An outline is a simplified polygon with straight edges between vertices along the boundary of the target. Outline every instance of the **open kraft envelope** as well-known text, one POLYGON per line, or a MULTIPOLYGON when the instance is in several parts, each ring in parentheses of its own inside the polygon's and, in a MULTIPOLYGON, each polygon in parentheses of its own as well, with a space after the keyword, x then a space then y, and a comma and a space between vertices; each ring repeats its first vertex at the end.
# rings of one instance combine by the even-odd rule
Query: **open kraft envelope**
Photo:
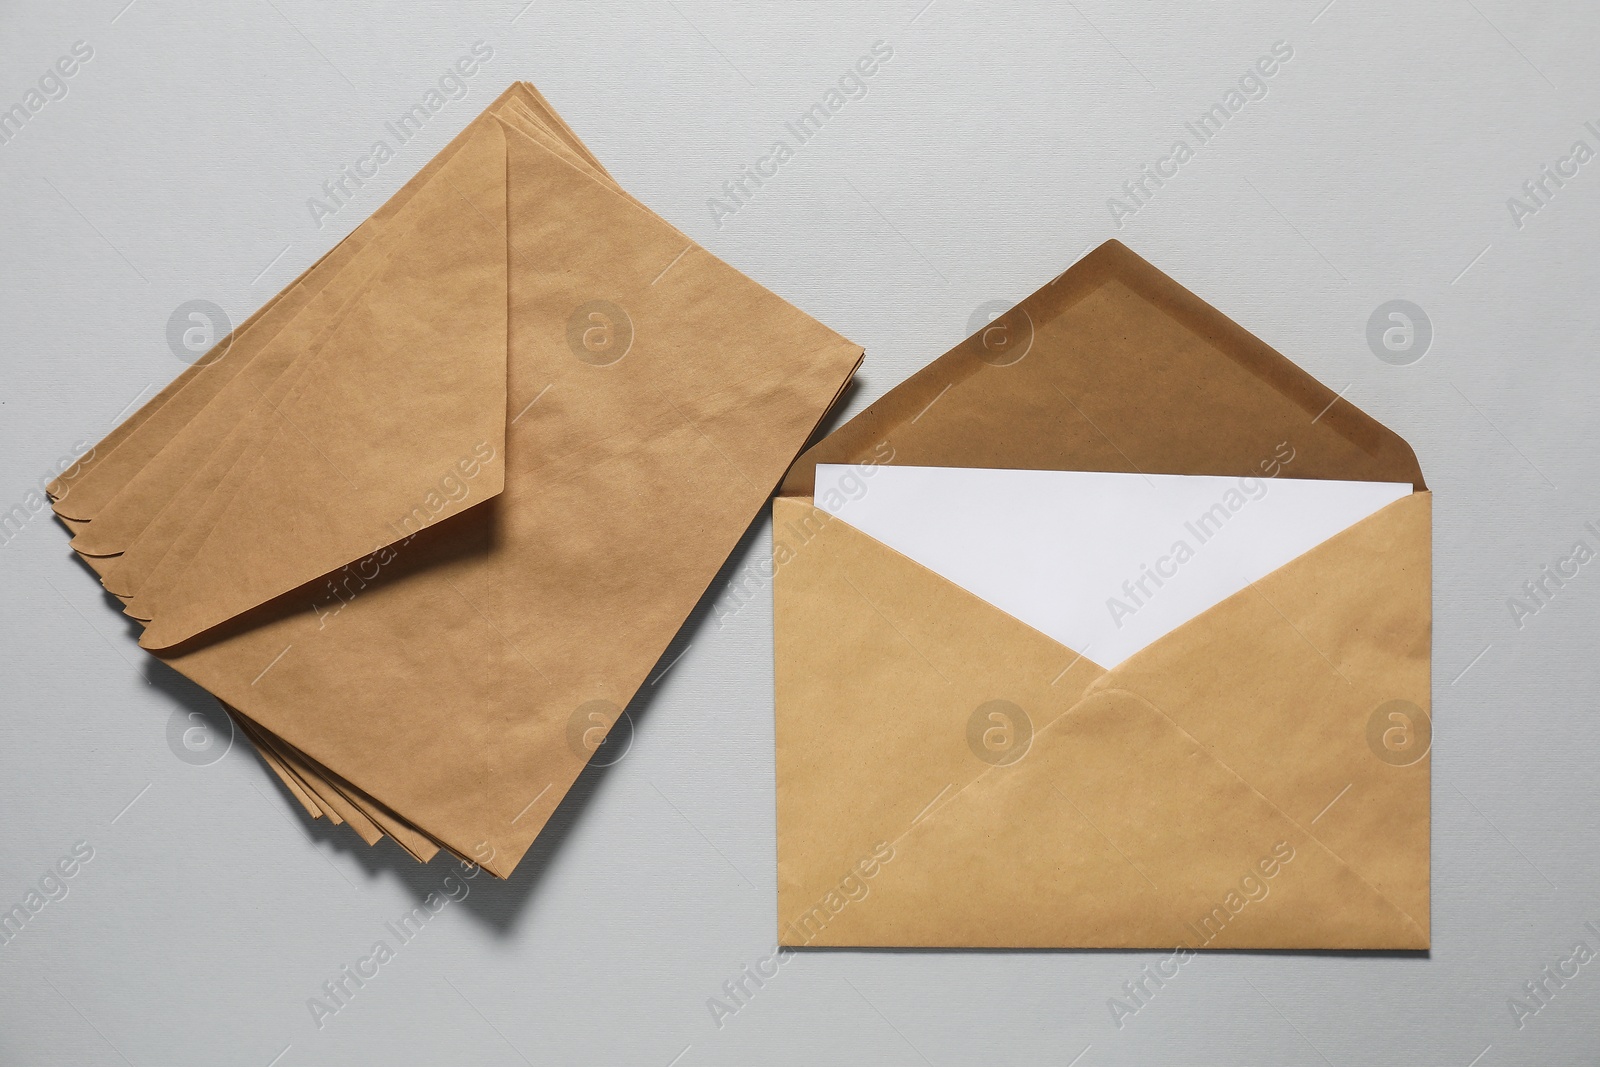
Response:
POLYGON ((861 350, 714 257, 620 191, 526 86, 513 86, 365 225, 237 332, 225 357, 187 374, 121 427, 71 483, 51 487, 78 550, 146 628, 140 643, 221 699, 305 810, 349 822, 370 841, 387 834, 424 861, 441 848, 508 877, 590 757, 594 727, 615 722, 859 363, 861 350))
MULTIPOLYGON (((1407 443, 1115 241, 1106 244, 804 453, 774 500, 779 939, 786 946, 1117 948, 1426 949, 1429 944, 1431 497, 1407 443), (1008 478, 1072 482, 1093 477, 1040 472, 1104 472, 1161 490, 1217 480, 1260 494, 1258 527, 1299 511, 1282 504, 1350 491, 1383 498, 1345 526, 1332 527, 1150 642, 1108 656, 1062 642, 851 524, 849 515, 891 515, 910 544, 947 546, 983 526, 982 502, 958 494, 909 520, 884 500, 920 477, 937 486, 1008 478)), ((1025 539, 999 516, 966 550, 1005 561, 1025 539)), ((1131 579, 1126 604, 1154 610, 1174 596, 1139 570, 1113 576, 1131 579)), ((1176 587, 1216 562, 1204 529, 1176 587)), ((1101 513, 1059 508, 1092 541, 1101 513)), ((1048 608, 1055 563, 1044 559, 1034 597, 1048 608)), ((1145 557, 1170 578, 1177 564, 1145 557)))

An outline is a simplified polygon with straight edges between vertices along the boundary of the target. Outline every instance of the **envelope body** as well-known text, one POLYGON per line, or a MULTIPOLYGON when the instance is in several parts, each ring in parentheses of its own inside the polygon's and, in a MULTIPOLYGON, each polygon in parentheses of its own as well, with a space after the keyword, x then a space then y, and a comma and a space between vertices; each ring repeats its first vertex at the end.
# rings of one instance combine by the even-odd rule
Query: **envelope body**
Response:
POLYGON ((1407 444, 1115 241, 1104 246, 803 454, 774 503, 779 940, 790 946, 1121 948, 1427 949, 1429 942, 1431 496, 1407 444), (1088 650, 1069 648, 848 524, 813 496, 817 463, 848 464, 864 492, 885 464, 1408 483, 1412 490, 1105 670, 1088 650))

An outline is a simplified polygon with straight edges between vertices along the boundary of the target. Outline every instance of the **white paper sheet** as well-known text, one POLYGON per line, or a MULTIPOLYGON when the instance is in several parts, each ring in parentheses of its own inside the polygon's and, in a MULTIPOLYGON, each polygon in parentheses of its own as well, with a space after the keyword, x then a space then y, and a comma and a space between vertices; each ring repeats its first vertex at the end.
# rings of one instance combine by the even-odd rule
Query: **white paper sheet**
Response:
POLYGON ((819 507, 1106 668, 1110 667, 1342 530, 1412 492, 1409 483, 1394 483, 963 468, 818 464, 815 496, 819 507))

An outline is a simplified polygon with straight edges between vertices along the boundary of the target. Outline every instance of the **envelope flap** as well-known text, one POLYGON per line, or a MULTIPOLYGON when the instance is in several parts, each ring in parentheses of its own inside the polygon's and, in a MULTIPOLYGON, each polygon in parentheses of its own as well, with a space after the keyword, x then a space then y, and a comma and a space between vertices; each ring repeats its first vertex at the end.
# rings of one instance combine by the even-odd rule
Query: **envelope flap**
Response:
POLYGON ((818 907, 780 912, 780 944, 830 946, 1357 949, 1423 949, 1427 933, 1331 852, 1145 702, 1122 691, 1099 691, 1081 701, 1038 735, 1025 761, 989 771, 961 796, 885 845, 859 903, 823 899, 818 907))
MULTIPOLYGON (((95 557, 116 557, 145 536, 157 513, 183 493, 192 495, 200 490, 189 477, 212 453, 213 445, 241 421, 241 412, 264 399, 276 400, 277 380, 287 361, 304 359, 317 349, 325 325, 338 314, 351 292, 359 291, 388 254, 394 236, 411 230, 410 204, 413 198, 475 133, 480 122, 469 125, 369 217, 162 394, 172 393, 170 404, 153 401, 110 435, 98 453, 115 448, 83 473, 71 473, 72 504, 61 500, 62 508, 93 522, 74 527, 73 548, 104 576, 123 567, 95 557)), ((536 98, 529 87, 515 82, 486 111, 492 115, 536 98)), ((117 580, 131 580, 126 571, 117 580)))
POLYGON ((1024 757, 1035 733, 1074 704, 1103 668, 801 498, 779 498, 773 504, 774 628, 777 707, 778 894, 784 922, 833 888, 854 864, 948 802, 991 767, 1024 757))
POLYGON ((416 220, 322 347, 303 389, 271 407, 272 429, 264 448, 239 462, 251 465, 231 500, 173 588, 163 593, 159 610, 140 641, 147 648, 167 648, 298 587, 400 542, 501 492, 504 484, 507 366, 506 162, 504 133, 497 122, 486 119, 448 163, 417 193, 416 220))
POLYGON ((863 462, 885 441, 893 448, 893 464, 1246 476, 1264 473, 1284 443, 1294 450, 1294 477, 1405 482, 1425 488, 1414 454, 1400 438, 1116 241, 1109 241, 1014 308, 903 383, 802 456, 782 486, 785 496, 812 493, 815 464, 863 462))
POLYGON ((1424 929, 1429 927, 1431 572, 1431 494, 1418 492, 1351 527, 1136 654, 1096 681, 1090 691, 1125 691, 1146 701, 1333 852, 1424 929))

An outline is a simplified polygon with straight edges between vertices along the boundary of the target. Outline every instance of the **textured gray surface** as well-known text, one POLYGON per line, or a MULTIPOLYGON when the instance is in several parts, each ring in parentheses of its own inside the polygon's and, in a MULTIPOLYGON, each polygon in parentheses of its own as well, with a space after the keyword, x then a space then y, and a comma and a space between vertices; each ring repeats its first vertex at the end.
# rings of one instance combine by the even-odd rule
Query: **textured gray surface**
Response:
MULTIPOLYGON (((1581 940, 1600 951, 1600 830, 1594 639, 1600 606, 1592 564, 1519 626, 1507 601, 1600 524, 1596 341, 1600 161, 1587 163, 1518 220, 1506 201, 1581 140, 1600 149, 1599 10, 1571 0, 1032 3, 667 0, 454 4, 16 0, 0 11, 0 107, 23 97, 81 39, 94 54, 1 150, 0 510, 18 503, 70 449, 182 369, 165 341, 168 317, 185 300, 213 300, 238 322, 368 213, 512 77, 535 80, 626 187, 705 245, 869 349, 855 410, 953 344, 986 301, 1019 299, 1105 237, 1117 236, 1410 440, 1436 493, 1434 944, 1428 957, 1249 953, 1202 956, 1118 1029, 1106 1003, 1152 957, 1121 953, 811 953, 790 963, 719 1029, 706 1001, 771 948, 775 927, 770 595, 714 597, 637 717, 632 750, 606 773, 591 775, 510 885, 478 880, 319 1030, 305 1002, 446 874, 304 822, 241 742, 213 763, 180 760, 167 729, 201 698, 149 664, 45 514, 1 546, 0 909, 20 900, 80 840, 95 854, 0 955, 0 1063, 176 1065, 428 1063, 933 1063, 1590 1064, 1599 1054, 1600 961, 1588 964, 1519 1029, 1507 1001, 1581 940), (306 201, 481 39, 495 56, 359 196, 318 228, 306 201), (894 58, 740 210, 717 225, 707 202, 881 39, 894 58), (1117 227, 1107 203, 1281 39, 1294 55, 1218 135, 1117 227), (1425 358, 1398 366, 1368 348, 1368 317, 1395 298, 1421 306, 1434 328, 1425 358)), ((742 545, 723 580, 766 557, 765 520, 742 545)))

